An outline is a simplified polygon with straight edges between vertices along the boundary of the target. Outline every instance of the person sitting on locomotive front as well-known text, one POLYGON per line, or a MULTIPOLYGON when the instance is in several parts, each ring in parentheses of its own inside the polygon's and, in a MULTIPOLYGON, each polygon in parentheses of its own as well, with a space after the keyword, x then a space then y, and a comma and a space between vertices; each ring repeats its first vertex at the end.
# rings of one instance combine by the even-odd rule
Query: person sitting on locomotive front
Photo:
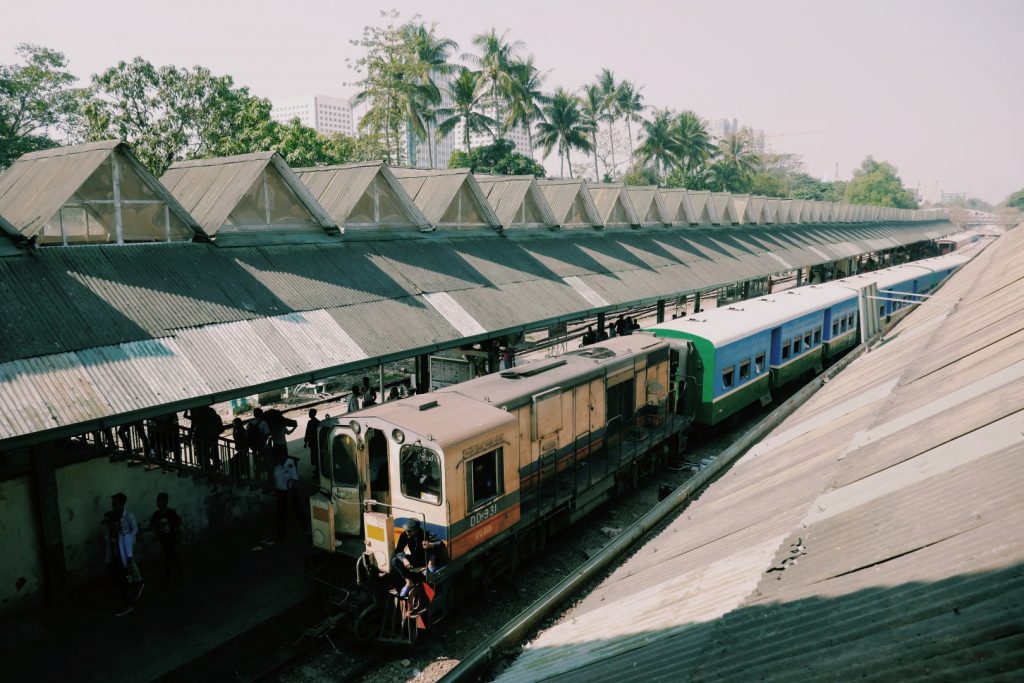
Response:
POLYGON ((400 534, 391 563, 394 576, 407 579, 422 580, 422 574, 415 570, 429 565, 436 566, 436 555, 439 548, 443 551, 444 543, 432 534, 425 534, 418 519, 411 519, 406 522, 404 531, 400 534))

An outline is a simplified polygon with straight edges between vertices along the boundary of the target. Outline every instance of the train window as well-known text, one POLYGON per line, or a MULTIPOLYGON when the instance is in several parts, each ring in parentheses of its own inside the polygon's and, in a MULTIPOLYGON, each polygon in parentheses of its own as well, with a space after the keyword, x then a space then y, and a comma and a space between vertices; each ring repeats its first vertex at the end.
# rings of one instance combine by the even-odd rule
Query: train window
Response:
POLYGON ((751 362, 749 359, 742 361, 739 365, 739 380, 742 381, 749 379, 750 375, 751 362))
POLYGON ((360 483, 356 464, 356 448, 354 440, 350 435, 342 433, 334 435, 331 451, 331 458, 333 465, 333 481, 336 485, 347 486, 356 486, 360 483))
POLYGON ((813 337, 811 332, 809 332, 804 335, 803 342, 805 349, 809 349, 812 345, 812 341, 813 337))
POLYGON ((732 365, 722 371, 722 382, 725 389, 731 388, 734 384, 734 379, 735 369, 732 365))
POLYGON ((793 339, 793 354, 795 355, 800 353, 802 348, 801 337, 797 337, 793 339))
POLYGON ((814 331, 814 344, 820 344, 822 335, 822 331, 821 328, 816 328, 814 331))
MULTIPOLYGON (((840 324, 837 320, 837 322, 833 322, 832 329, 832 336, 835 337, 839 334, 839 328, 840 324)), ((845 319, 843 322, 845 329, 845 319)))
POLYGON ((402 493, 405 497, 416 500, 420 500, 437 505, 441 503, 441 468, 439 456, 434 451, 419 445, 408 444, 402 447, 400 454, 400 462, 402 493))
POLYGON ((499 448, 474 458, 467 465, 467 503, 470 510, 495 498, 501 491, 501 481, 503 448, 499 448))
POLYGON ((879 306, 879 315, 884 317, 885 313, 885 306, 884 304, 879 306))
POLYGON ((851 329, 854 328, 856 321, 856 314, 851 314, 848 319, 849 321, 849 326, 851 329))
POLYGON ((782 351, 781 355, 782 359, 788 359, 791 354, 791 341, 786 341, 782 347, 782 351))
POLYGON ((754 365, 755 363, 755 374, 758 374, 764 371, 765 363, 765 353, 759 353, 755 358, 754 365))

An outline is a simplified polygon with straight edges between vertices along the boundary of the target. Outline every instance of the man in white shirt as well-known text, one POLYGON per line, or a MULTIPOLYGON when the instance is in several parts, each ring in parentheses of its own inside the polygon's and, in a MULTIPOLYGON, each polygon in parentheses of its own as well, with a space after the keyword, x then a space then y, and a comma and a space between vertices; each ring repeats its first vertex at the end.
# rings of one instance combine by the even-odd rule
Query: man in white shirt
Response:
POLYGON ((300 527, 305 528, 309 522, 308 515, 300 503, 297 489, 299 477, 295 458, 288 456, 283 456, 278 459, 273 471, 278 524, 277 529, 277 540, 284 540, 286 536, 288 508, 290 507, 300 523, 300 527))

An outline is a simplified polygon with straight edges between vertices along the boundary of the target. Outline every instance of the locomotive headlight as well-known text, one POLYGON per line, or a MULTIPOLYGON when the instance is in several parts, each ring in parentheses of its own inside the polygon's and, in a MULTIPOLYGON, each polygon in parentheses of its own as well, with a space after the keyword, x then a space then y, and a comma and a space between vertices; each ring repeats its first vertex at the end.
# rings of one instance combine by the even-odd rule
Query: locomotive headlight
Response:
POLYGON ((361 425, 356 420, 352 420, 349 424, 350 427, 353 432, 358 435, 361 431, 361 425))
POLYGON ((399 429, 394 429, 392 433, 392 437, 397 444, 401 444, 405 441, 405 436, 403 432, 399 429))

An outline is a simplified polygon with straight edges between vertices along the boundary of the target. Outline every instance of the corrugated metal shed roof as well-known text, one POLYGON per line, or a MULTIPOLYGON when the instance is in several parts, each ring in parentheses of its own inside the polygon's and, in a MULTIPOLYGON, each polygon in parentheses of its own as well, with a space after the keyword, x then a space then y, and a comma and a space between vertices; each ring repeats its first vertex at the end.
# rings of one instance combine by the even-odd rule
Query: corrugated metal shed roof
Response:
POLYGON ((415 202, 431 225, 438 226, 452 202, 464 187, 474 196, 478 204, 477 210, 485 223, 495 228, 501 227, 501 223, 472 174, 466 169, 439 170, 392 167, 392 172, 415 202))
POLYGON ((985 251, 894 330, 880 347, 856 360, 710 486, 662 532, 647 542, 553 627, 541 633, 497 680, 593 681, 909 679, 1019 679, 1024 668, 1020 636, 1024 622, 1024 475, 1020 465, 1024 442, 1024 235, 1009 233, 985 251))
POLYGON ((277 152, 259 152, 248 154, 173 163, 159 180, 195 218, 208 235, 215 236, 226 223, 229 216, 252 186, 268 167, 274 168, 302 204, 328 233, 338 233, 337 225, 277 152))
POLYGON ((617 225, 640 225, 640 220, 623 183, 587 183, 587 187, 601 216, 601 224, 608 228, 617 225), (622 211, 625 215, 627 220, 623 223, 619 223, 612 220, 617 206, 621 206, 622 211))
POLYGON ((337 225, 347 227, 349 217, 356 205, 376 177, 386 184, 394 193, 407 220, 415 227, 422 230, 431 228, 430 224, 389 168, 381 160, 348 164, 294 169, 296 174, 323 208, 337 225))
POLYGON ((672 223, 669 213, 656 186, 628 186, 627 192, 636 214, 639 224, 645 227, 650 227, 672 223))
POLYGON ((659 191, 665 211, 665 216, 669 224, 675 226, 685 226, 698 223, 698 219, 690 202, 687 190, 678 188, 661 188, 659 191))
POLYGON ((688 191, 688 196, 694 211, 694 218, 690 224, 710 225, 722 223, 722 219, 720 215, 709 191, 688 191))
POLYGON ((22 156, 0 175, 0 214, 7 225, 28 238, 42 231, 44 225, 82 186, 104 161, 113 155, 134 170, 141 181, 162 200, 167 203, 173 213, 197 234, 202 235, 203 231, 198 224, 163 185, 152 176, 133 155, 126 144, 113 140, 57 148, 30 153, 22 156))
POLYGON ((563 227, 578 227, 582 225, 592 227, 602 225, 601 215, 585 183, 581 180, 565 180, 543 179, 537 181, 546 198, 558 223, 563 227), (569 219, 573 207, 577 199, 581 202, 589 219, 587 224, 572 223, 569 219))
POLYGON ((534 176, 502 176, 473 174, 495 212, 503 228, 522 225, 519 218, 523 204, 528 196, 540 214, 544 227, 553 228, 557 227, 558 223, 549 205, 534 176))

